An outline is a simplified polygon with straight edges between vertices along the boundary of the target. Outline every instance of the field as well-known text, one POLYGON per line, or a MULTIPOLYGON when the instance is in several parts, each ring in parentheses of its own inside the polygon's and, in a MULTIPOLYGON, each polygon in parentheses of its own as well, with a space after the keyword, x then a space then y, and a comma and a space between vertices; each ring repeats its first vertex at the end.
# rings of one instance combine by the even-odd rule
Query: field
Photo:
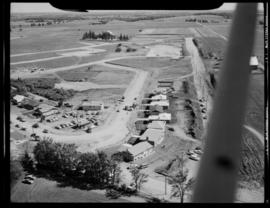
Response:
POLYGON ((21 64, 11 65, 11 69, 14 70, 16 70, 18 68, 32 68, 34 66, 47 69, 62 67, 67 66, 74 65, 78 63, 80 58, 72 56, 74 57, 64 57, 57 59, 45 61, 41 61, 33 63, 27 63, 21 64))
POLYGON ((26 61, 30 60, 39 59, 52 57, 59 56, 57 53, 53 52, 50 52, 48 53, 35 54, 20 56, 10 57, 11 63, 16 62, 26 61))
POLYGON ((240 169, 240 178, 241 180, 250 182, 255 181, 260 184, 264 186, 264 148, 263 146, 258 139, 254 138, 254 137, 251 133, 244 129, 243 132, 242 153, 242 157, 240 169))
MULTIPOLYGON (((260 63, 264 63, 264 33, 262 28, 260 27, 262 26, 257 26, 257 29, 255 35, 254 53, 258 58, 260 62, 260 63)), ((228 38, 230 29, 230 25, 226 24, 222 25, 211 25, 207 27, 209 27, 216 32, 228 38)))
POLYGON ((248 103, 246 111, 246 120, 245 118, 246 124, 247 124, 253 127, 262 134, 264 134, 265 130, 265 121, 264 114, 265 116, 264 109, 265 105, 264 90, 264 75, 262 74, 253 74, 250 80, 250 84, 248 94, 248 103))
POLYGON ((128 84, 131 80, 134 74, 134 73, 129 71, 110 68, 103 66, 95 65, 93 66, 85 67, 72 70, 64 71, 57 72, 58 75, 63 79, 67 81, 78 81, 82 80, 92 82, 99 84, 128 84))
POLYGON ((175 65, 180 61, 176 60, 172 60, 168 58, 134 58, 130 59, 126 58, 128 59, 124 59, 108 62, 117 65, 128 66, 144 70, 149 71, 153 70, 157 70, 160 68, 162 68, 175 65))

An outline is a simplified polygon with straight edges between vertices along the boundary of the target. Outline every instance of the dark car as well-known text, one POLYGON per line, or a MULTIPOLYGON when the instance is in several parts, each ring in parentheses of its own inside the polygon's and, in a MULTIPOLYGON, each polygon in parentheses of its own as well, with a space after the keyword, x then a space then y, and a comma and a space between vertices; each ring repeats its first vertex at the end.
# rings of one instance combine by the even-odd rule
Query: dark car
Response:
POLYGON ((27 184, 32 184, 33 182, 33 180, 24 179, 22 182, 22 183, 27 184))

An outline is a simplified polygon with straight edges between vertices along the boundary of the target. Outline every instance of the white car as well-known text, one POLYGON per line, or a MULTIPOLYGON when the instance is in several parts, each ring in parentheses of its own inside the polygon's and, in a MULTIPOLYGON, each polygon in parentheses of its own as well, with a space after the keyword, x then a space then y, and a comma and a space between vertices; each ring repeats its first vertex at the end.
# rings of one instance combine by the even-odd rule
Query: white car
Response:
POLYGON ((196 154, 191 154, 189 157, 189 159, 196 160, 194 161, 199 161, 200 159, 200 157, 196 154))

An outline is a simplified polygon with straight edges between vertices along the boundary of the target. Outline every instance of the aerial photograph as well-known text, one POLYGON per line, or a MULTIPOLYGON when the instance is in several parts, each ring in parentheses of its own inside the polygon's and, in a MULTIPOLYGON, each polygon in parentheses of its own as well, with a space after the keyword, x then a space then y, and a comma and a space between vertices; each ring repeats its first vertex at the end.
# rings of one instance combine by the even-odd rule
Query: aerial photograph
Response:
MULTIPOLYGON (((204 150, 206 130, 219 83, 219 72, 225 57, 235 10, 237 3, 225 3, 219 8, 212 10, 92 10, 85 12, 65 11, 57 9, 48 3, 11 3, 10 24, 10 102, 10 180, 10 202, 42 202, 151 203, 192 203, 192 196, 204 150)), ((242 142, 235 203, 264 203, 265 173, 265 106, 264 83, 265 79, 264 28, 265 23, 263 4, 259 2, 257 10, 256 28, 253 50, 249 63, 250 71, 247 103, 241 137, 242 142)))

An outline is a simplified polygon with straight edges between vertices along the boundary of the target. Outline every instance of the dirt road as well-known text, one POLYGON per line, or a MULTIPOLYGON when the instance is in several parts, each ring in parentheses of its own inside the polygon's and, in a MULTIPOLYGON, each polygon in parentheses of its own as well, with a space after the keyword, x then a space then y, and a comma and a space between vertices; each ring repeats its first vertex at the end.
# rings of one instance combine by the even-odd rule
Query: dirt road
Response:
MULTIPOLYGON (((206 109, 208 113, 211 112, 212 104, 212 100, 210 96, 211 95, 208 95, 207 85, 204 77, 206 73, 206 70, 203 61, 202 61, 197 48, 194 44, 192 40, 192 38, 185 38, 186 47, 188 51, 190 54, 190 58, 193 71, 194 83, 196 90, 198 99, 203 98, 205 98, 207 101, 207 109, 206 109)), ((203 119, 203 124, 205 128, 207 121, 203 119)))
POLYGON ((127 56, 125 57, 118 57, 101 60, 97 61, 93 61, 82 64, 74 65, 70 66, 62 67, 55 68, 43 71, 33 72, 35 73, 27 72, 22 72, 18 71, 10 75, 11 79, 23 78, 27 78, 36 77, 42 75, 54 73, 60 71, 70 70, 74 69, 91 65, 97 64, 101 64, 107 62, 123 59, 128 58, 141 58, 145 56, 127 56))
MULTIPOLYGON (((90 134, 76 135, 57 135, 49 133, 45 135, 52 137, 55 141, 71 143, 76 143, 78 146, 80 151, 84 152, 87 151, 91 151, 111 145, 120 141, 125 138, 125 137, 129 132, 126 125, 132 112, 122 110, 125 105, 132 105, 134 101, 134 98, 139 97, 140 94, 147 77, 148 72, 136 68, 119 66, 111 64, 104 62, 112 61, 125 58, 132 58, 130 57, 118 57, 116 58, 106 59, 104 60, 82 64, 75 66, 57 68, 42 72, 35 75, 23 73, 20 74, 20 77, 26 78, 27 77, 38 76, 42 74, 53 73, 57 71, 65 70, 69 70, 92 64, 100 64, 108 66, 117 69, 122 69, 131 71, 136 72, 132 81, 131 81, 124 94, 125 98, 124 102, 119 106, 120 112, 114 114, 114 118, 109 121, 104 127, 96 129, 99 131, 92 130, 94 132, 90 134)), ((142 56, 136 56, 137 58, 142 56)))

